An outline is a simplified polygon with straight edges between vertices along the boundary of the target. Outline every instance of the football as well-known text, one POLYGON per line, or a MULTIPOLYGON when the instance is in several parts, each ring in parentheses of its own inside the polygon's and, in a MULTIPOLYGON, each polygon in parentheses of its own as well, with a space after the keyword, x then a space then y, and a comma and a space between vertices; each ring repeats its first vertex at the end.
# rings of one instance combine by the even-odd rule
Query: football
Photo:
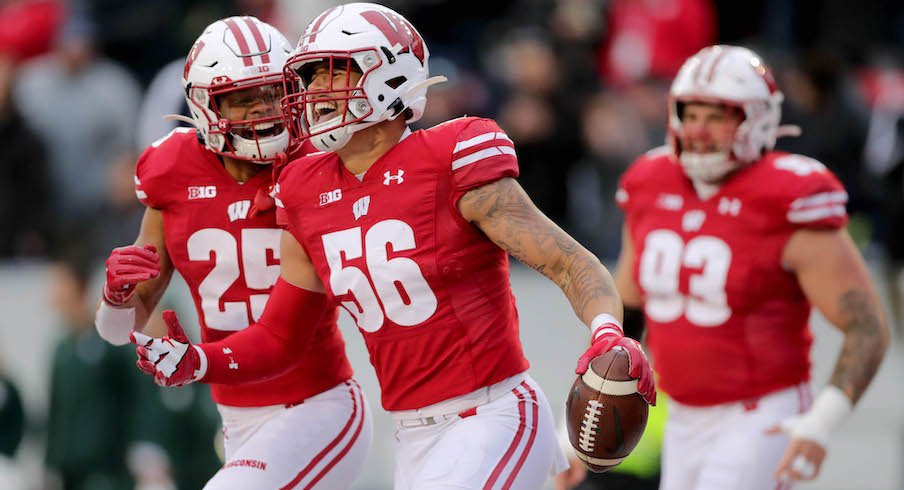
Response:
POLYGON ((648 404, 637 391, 637 380, 628 376, 629 356, 624 349, 617 347, 593 359, 586 373, 575 380, 566 403, 566 421, 569 440, 576 454, 590 470, 599 473, 604 472, 619 464, 636 446, 644 431, 648 415, 648 404))

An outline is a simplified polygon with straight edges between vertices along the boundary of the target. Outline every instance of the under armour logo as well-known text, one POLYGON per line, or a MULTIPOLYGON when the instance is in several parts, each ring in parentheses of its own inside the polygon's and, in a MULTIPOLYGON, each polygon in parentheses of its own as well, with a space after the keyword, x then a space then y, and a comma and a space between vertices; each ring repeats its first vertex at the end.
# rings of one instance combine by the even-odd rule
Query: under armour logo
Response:
POLYGON ((718 213, 725 215, 738 216, 740 212, 742 204, 740 199, 727 197, 722 197, 719 202, 718 207, 718 213))
POLYGON ((397 172, 397 175, 394 175, 389 171, 384 172, 384 179, 383 184, 388 186, 391 182, 395 181, 396 184, 400 184, 404 182, 403 178, 404 170, 399 169, 397 172))

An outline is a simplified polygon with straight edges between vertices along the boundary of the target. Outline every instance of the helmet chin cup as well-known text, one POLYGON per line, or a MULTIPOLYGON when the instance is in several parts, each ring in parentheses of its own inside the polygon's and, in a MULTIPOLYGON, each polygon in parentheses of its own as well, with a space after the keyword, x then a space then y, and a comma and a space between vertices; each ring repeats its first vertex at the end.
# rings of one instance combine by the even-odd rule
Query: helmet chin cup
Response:
POLYGON ((289 141, 289 135, 288 130, 284 128, 282 132, 272 136, 254 139, 244 138, 233 133, 231 136, 234 149, 236 154, 247 156, 256 163, 264 165, 271 163, 278 153, 283 151, 287 148, 289 141))
POLYGON ((351 125, 337 127, 331 130, 321 132, 309 138, 314 147, 320 151, 335 151, 345 146, 350 140, 353 133, 353 126, 351 125))
POLYGON ((686 176, 693 181, 711 185, 720 183, 725 177, 740 166, 738 163, 732 160, 728 152, 706 153, 692 153, 683 151, 679 156, 679 160, 686 176))

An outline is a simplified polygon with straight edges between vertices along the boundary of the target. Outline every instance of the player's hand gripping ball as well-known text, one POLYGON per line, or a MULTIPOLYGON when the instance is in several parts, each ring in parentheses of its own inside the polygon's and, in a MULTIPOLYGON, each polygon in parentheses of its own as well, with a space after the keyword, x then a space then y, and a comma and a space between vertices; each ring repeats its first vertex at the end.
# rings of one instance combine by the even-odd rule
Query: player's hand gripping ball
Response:
POLYGON ((617 347, 593 359, 587 371, 575 380, 566 403, 566 420, 569 439, 577 456, 594 472, 604 472, 619 464, 634 449, 641 437, 646 426, 648 414, 648 404, 637 390, 638 380, 629 376, 629 355, 622 347, 617 347))

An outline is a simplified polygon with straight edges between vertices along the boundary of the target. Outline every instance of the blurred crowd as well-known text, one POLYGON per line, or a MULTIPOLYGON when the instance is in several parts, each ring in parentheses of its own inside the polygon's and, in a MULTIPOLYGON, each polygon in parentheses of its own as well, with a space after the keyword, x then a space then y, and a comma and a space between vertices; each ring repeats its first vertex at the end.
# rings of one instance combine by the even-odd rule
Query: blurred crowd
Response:
MULTIPOLYGON (((706 45, 718 42, 751 46, 767 58, 786 96, 785 121, 803 127, 803 137, 782 140, 778 148, 807 154, 823 161, 840 176, 852 196, 851 207, 862 243, 873 243, 896 261, 904 258, 901 240, 890 232, 903 218, 901 164, 904 147, 901 118, 904 107, 904 7, 893 0, 844 1, 766 0, 738 3, 725 0, 501 0, 496 1, 394 0, 385 3, 406 14, 423 33, 432 51, 432 72, 448 76, 450 82, 432 89, 428 111, 419 126, 427 126, 461 114, 495 117, 517 144, 524 186, 541 208, 606 260, 617 254, 620 219, 611 202, 616 179, 635 156, 664 142, 665 103, 669 82, 684 59, 706 45)), ((160 116, 182 111, 181 65, 191 41, 210 20, 237 13, 251 14, 277 26, 294 39, 313 16, 339 1, 241 0, 5 0, 0 11, 0 153, 7 170, 0 184, 0 258, 14 259, 51 256, 77 237, 88 242, 95 257, 103 257, 112 245, 125 243, 133 236, 142 212, 132 195, 132 166, 142 148, 168 132, 172 124, 160 116)))
MULTIPOLYGON (((889 285, 903 285, 904 227, 904 4, 898 0, 755 0, 741 3, 729 0, 394 0, 383 2, 407 16, 419 29, 431 51, 431 73, 448 76, 448 83, 431 88, 427 111, 417 126, 424 127, 464 114, 495 117, 516 144, 521 168, 521 183, 541 209, 607 262, 617 257, 622 219, 612 200, 619 174, 640 154, 664 143, 666 99, 670 81, 685 58, 712 43, 742 44, 757 50, 773 67, 786 97, 783 122, 803 127, 802 137, 781 139, 777 148, 816 157, 838 174, 850 193, 851 231, 870 259, 886 265, 889 285)), ((132 171, 140 150, 172 129, 162 115, 185 111, 181 79, 184 55, 202 28, 217 18, 238 14, 254 15, 282 29, 292 41, 318 12, 341 2, 329 0, 0 0, 0 237, 0 261, 53 260, 96 267, 112 248, 132 242, 144 211, 134 196, 132 171), (66 262, 77 248, 80 260, 66 262)), ((57 351, 57 363, 79 358, 87 330, 71 329, 57 351)), ((14 386, 1 385, 0 414, 7 420, 20 420, 21 414, 5 404, 15 398, 14 386)), ((68 323, 90 327, 90 318, 60 306, 68 323)), ((52 440, 61 429, 52 420, 46 424, 50 442, 47 462, 55 465, 52 440)), ((11 455, 15 447, 5 421, 1 451, 11 455)), ((134 398, 128 381, 114 379, 134 398)), ((66 382, 51 389, 65 391, 66 382)), ((77 280, 78 269, 67 270, 77 280)))

